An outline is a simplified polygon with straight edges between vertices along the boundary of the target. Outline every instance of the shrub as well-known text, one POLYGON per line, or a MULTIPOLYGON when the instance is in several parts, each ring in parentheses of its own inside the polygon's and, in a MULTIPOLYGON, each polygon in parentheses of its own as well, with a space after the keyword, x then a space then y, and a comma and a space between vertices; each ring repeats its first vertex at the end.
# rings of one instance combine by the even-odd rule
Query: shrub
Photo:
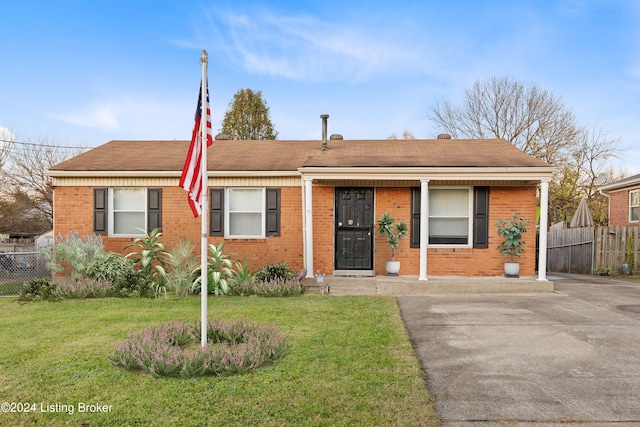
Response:
POLYGON ((297 280, 287 280, 278 278, 270 281, 258 281, 254 283, 253 290, 255 295, 266 297, 279 297, 301 295, 305 290, 297 280))
POLYGON ((72 232, 65 238, 58 234, 54 247, 53 259, 56 261, 47 265, 52 268, 52 272, 62 272, 66 270, 62 263, 67 263, 71 268, 71 278, 78 279, 82 277, 86 277, 87 270, 97 257, 103 256, 104 248, 101 238, 95 234, 81 238, 77 232, 72 232))
MULTIPOLYGON (((229 290, 229 280, 233 278, 235 273, 232 268, 233 263, 229 256, 224 251, 225 242, 221 242, 217 246, 212 244, 208 244, 207 286, 208 293, 212 293, 216 295, 227 294, 229 290)), ((202 284, 201 269, 197 268, 194 273, 197 277, 194 282, 191 289, 193 293, 200 293, 202 284)))
POLYGON ((292 280, 276 279, 268 281, 257 281, 250 279, 246 279, 242 280, 235 280, 230 284, 229 291, 229 295, 246 296, 254 295, 264 297, 282 297, 300 295, 304 292, 304 289, 297 280, 292 280))
POLYGON ((149 298, 158 296, 156 285, 152 277, 143 271, 134 270, 126 273, 113 284, 113 296, 120 297, 134 297, 149 298))
POLYGON ((58 295, 65 298, 75 299, 108 297, 113 295, 113 288, 112 284, 106 281, 84 278, 86 279, 72 280, 67 280, 58 284, 58 295))
POLYGON ((139 228, 139 230, 145 233, 145 237, 136 238, 132 243, 125 246, 124 249, 136 248, 139 249, 126 255, 126 258, 130 258, 138 268, 141 271, 147 276, 151 277, 154 281, 156 297, 163 293, 166 295, 166 288, 165 283, 166 275, 165 258, 168 254, 164 250, 164 245, 158 240, 162 235, 161 229, 157 228, 149 232, 139 228))
POLYGON ((129 334, 126 342, 116 347, 114 353, 109 359, 112 364, 130 370, 141 370, 150 374, 154 377, 169 376, 180 376, 184 378, 207 375, 226 376, 254 370, 266 364, 281 360, 289 351, 289 346, 283 335, 274 326, 253 324, 240 320, 228 323, 220 319, 209 322, 207 330, 207 348, 188 348, 200 341, 200 325, 181 322, 173 322, 161 324, 135 334, 129 334))
POLYGON ((40 278, 41 279, 33 279, 26 283, 21 290, 20 295, 18 299, 22 301, 46 300, 55 301, 59 301, 60 297, 56 291, 56 284, 51 281, 52 280, 40 278))
POLYGON ((198 268, 198 260, 193 254, 195 247, 184 238, 182 238, 177 245, 175 245, 167 256, 167 260, 170 267, 170 271, 167 275, 167 282, 169 286, 173 287, 178 295, 185 296, 190 292, 194 280, 193 273, 198 268))
POLYGON ((288 280, 292 280, 296 278, 297 272, 289 268, 287 262, 282 262, 277 264, 267 264, 263 267, 258 270, 255 275, 255 280, 258 282, 270 281, 278 279, 288 280))
POLYGON ((255 286, 254 280, 251 278, 240 279, 234 278, 235 279, 229 282, 229 295, 242 296, 255 295, 254 284, 255 286))
POLYGON ((134 270, 134 262, 117 253, 110 252, 94 259, 94 260, 87 270, 87 277, 99 281, 103 281, 113 285, 127 274, 134 270))
POLYGON ((594 274, 600 276, 610 276, 612 275, 611 270, 609 267, 599 267, 595 269, 594 274))
POLYGON ((245 261, 241 264, 238 262, 235 263, 236 272, 234 276, 229 280, 229 295, 253 295, 253 287, 254 283, 253 276, 245 261))

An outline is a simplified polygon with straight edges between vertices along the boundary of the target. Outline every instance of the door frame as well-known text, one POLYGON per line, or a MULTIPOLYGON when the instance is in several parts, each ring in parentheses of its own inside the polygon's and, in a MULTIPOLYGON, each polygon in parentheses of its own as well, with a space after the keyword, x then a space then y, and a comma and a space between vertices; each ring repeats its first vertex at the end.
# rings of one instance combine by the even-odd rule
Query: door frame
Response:
POLYGON ((370 276, 375 275, 375 261, 374 257, 375 251, 374 245, 375 241, 375 187, 367 186, 336 186, 334 189, 334 241, 333 260, 334 274, 337 275, 343 274, 348 275, 355 275, 370 276), (338 237, 340 229, 339 222, 339 213, 338 208, 340 190, 371 190, 371 205, 369 214, 371 221, 370 227, 352 227, 354 231, 364 231, 368 229, 370 238, 369 247, 370 245, 369 258, 369 266, 364 268, 338 269, 338 251, 340 246, 338 243, 338 237))

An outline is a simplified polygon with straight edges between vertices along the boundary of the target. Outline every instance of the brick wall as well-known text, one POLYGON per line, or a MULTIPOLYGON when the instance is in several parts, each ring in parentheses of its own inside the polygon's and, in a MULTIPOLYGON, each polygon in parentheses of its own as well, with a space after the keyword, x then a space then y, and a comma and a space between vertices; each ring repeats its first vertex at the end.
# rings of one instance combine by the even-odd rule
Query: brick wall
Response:
POLYGON ((312 195, 313 203, 313 222, 314 240, 313 244, 314 268, 313 275, 317 274, 318 270, 322 274, 331 274, 334 269, 334 249, 335 229, 334 212, 335 206, 334 187, 320 187, 314 186, 312 195))
MULTIPOLYGON (((428 274, 435 276, 459 275, 464 276, 493 276, 502 275, 505 258, 496 250, 499 242, 495 226, 497 219, 507 218, 518 209, 530 223, 529 231, 525 237, 525 252, 519 260, 521 267, 521 276, 533 276, 535 272, 535 236, 536 186, 523 187, 490 187, 489 249, 459 248, 428 248, 428 274)), ((281 233, 279 237, 268 237, 264 239, 229 239, 225 247, 234 260, 245 261, 253 271, 269 262, 286 262, 299 272, 303 267, 302 190, 299 186, 281 187, 281 233)), ((93 231, 93 189, 89 187, 56 187, 54 197, 54 233, 65 236, 76 230, 80 236, 92 235, 93 231)), ((334 187, 313 186, 314 271, 329 274, 334 270, 334 187)), ((178 187, 163 187, 162 200, 163 240, 168 250, 183 236, 199 247, 201 220, 193 217, 186 201, 186 193, 178 187)), ((397 220, 403 219, 410 224, 410 204, 411 190, 407 187, 376 188, 375 195, 375 220, 387 211, 397 220)), ((401 261, 401 275, 419 275, 419 248, 411 248, 408 236, 401 241, 400 247, 396 252, 396 259, 401 261)), ((385 264, 391 257, 391 252, 385 239, 379 235, 376 228, 374 242, 374 268, 377 275, 386 275, 385 264)), ((106 251, 123 252, 123 247, 134 239, 103 236, 106 251)), ((217 244, 222 238, 209 237, 208 242, 217 244)))
MULTIPOLYGON (((267 237, 263 239, 229 239, 226 245, 226 250, 234 260, 242 261, 246 260, 249 267, 253 270, 261 267, 268 262, 279 262, 286 261, 290 267, 299 271, 303 268, 302 203, 300 187, 281 187, 281 233, 279 237, 267 237)), ((89 187, 56 187, 54 199, 54 232, 56 236, 60 233, 64 236, 77 231, 81 237, 93 234, 93 189, 89 187)), ((162 187, 162 224, 163 234, 161 238, 167 250, 184 237, 199 248, 200 242, 201 218, 194 218, 188 205, 185 191, 177 187, 162 187)), ((127 253, 123 247, 132 242, 132 238, 102 236, 105 251, 127 253)), ((209 237, 207 242, 217 244, 222 238, 209 237)))
MULTIPOLYGON (((410 208, 411 189, 407 187, 402 188, 376 188, 375 197, 375 216, 374 218, 376 222, 374 248, 374 266, 376 275, 386 275, 386 262, 391 260, 391 250, 389 246, 387 238, 380 235, 377 228, 377 221, 386 211, 397 221, 403 220, 410 226, 411 213, 410 208)), ((400 245, 396 252, 396 261, 400 261, 401 267, 400 274, 405 275, 419 275, 419 249, 413 250, 410 246, 410 238, 408 236, 400 241, 400 245)))
MULTIPOLYGON (((462 247, 432 247, 428 249, 427 262, 427 274, 435 276, 496 276, 504 274, 504 263, 506 259, 497 249, 502 239, 497 235, 495 224, 498 219, 509 218, 516 210, 520 211, 522 217, 528 220, 530 225, 524 240, 526 242, 524 254, 515 260, 521 264, 519 273, 523 276, 533 276, 535 272, 535 254, 536 187, 490 187, 489 214, 489 248, 481 249, 462 247)), ((410 217, 410 188, 377 188, 376 193, 376 218, 387 210, 396 220, 404 219, 408 224, 410 217)), ((409 238, 402 240, 399 248, 396 252, 396 260, 401 261, 401 275, 419 275, 419 248, 410 248, 409 238)), ((386 240, 379 235, 376 229, 375 252, 375 270, 378 275, 386 274, 385 264, 392 256, 386 240)))
MULTIPOLYGON (((621 190, 609 194, 609 226, 617 226, 638 225, 638 222, 629 222, 629 194, 630 190, 621 190)), ((633 189, 634 190, 640 189, 640 187, 633 189)))

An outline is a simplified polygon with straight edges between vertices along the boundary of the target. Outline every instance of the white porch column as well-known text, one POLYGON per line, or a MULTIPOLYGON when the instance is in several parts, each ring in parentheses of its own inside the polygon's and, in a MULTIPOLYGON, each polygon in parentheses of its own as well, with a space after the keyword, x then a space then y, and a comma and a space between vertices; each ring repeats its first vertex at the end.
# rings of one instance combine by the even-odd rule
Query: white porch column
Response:
POLYGON ((420 249, 419 280, 427 281, 427 260, 428 230, 428 187, 429 179, 423 179, 421 182, 420 205, 420 249))
POLYGON ((549 179, 541 180, 540 210, 539 251, 538 280, 541 281, 547 281, 546 274, 547 252, 547 239, 548 217, 549 182, 549 179))
POLYGON ((303 200, 304 208, 304 268, 306 268, 306 278, 314 278, 313 255, 313 223, 312 182, 313 180, 309 178, 304 178, 304 202, 303 200))

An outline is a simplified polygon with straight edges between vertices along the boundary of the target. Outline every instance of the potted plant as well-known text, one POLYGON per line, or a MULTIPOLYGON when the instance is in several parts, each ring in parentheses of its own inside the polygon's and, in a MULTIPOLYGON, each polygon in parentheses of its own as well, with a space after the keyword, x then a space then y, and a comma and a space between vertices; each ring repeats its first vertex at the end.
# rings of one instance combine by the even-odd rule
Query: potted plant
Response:
POLYGON ((402 238, 406 237, 408 229, 408 226, 404 220, 397 222, 397 224, 387 211, 377 221, 380 234, 388 239, 389 245, 392 251, 392 255, 391 260, 386 263, 387 274, 390 275, 397 276, 400 268, 400 262, 395 260, 395 252, 399 245, 402 238))
POLYGON ((519 217, 520 212, 516 211, 510 219, 501 219, 496 222, 498 235, 502 237, 504 241, 497 247, 503 255, 510 257, 510 261, 504 264, 505 273, 507 277, 519 277, 519 263, 515 261, 515 257, 520 257, 524 249, 523 247, 525 243, 522 239, 522 235, 527 232, 528 221, 519 217))

